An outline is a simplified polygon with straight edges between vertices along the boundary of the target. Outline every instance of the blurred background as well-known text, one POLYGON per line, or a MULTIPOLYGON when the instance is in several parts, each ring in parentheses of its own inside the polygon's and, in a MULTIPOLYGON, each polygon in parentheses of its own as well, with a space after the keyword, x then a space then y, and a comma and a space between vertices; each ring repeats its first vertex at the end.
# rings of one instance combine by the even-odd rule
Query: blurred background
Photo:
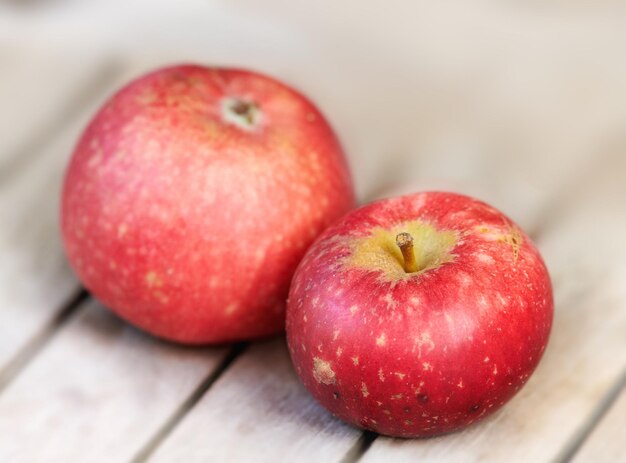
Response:
MULTIPOLYGON (((626 2, 618 0, 499 0, 378 1, 178 0, 0 0, 0 309, 0 390, 14 383, 19 371, 56 371, 37 356, 64 321, 63 306, 79 285, 66 266, 57 231, 58 197, 63 171, 76 139, 94 111, 119 85, 160 65, 186 62, 249 68, 275 76, 306 93, 324 111, 345 146, 361 202, 425 188, 446 188, 477 196, 505 211, 536 239, 552 273, 557 303, 553 338, 545 358, 519 402, 509 407, 486 427, 450 439, 442 448, 458 450, 458 461, 480 455, 477 444, 507 443, 499 455, 510 461, 552 461, 557 456, 567 459, 583 448, 585 458, 598 454, 598 446, 587 447, 598 428, 602 430, 601 448, 624 429, 626 412, 626 247, 622 241, 626 227, 626 2)), ((13 406, 20 401, 8 392, 0 395, 0 410, 17 414, 0 431, 21 422, 32 423, 13 406)), ((405 455, 438 456, 436 440, 405 455)), ((367 454, 386 460, 385 441, 375 443, 367 454)), ((25 403, 31 399, 26 386, 36 384, 32 375, 20 383, 25 403)), ((605 461, 619 461, 626 451, 622 445, 605 461)), ((50 387, 45 403, 59 400, 56 388, 50 387)), ((64 333, 57 342, 72 345, 64 333)), ((272 390, 290 383, 283 378, 272 390)), ((110 335, 94 330, 100 340, 110 335)), ((84 351, 77 364, 90 357, 84 351)), ((34 427, 28 437, 42 432, 34 427)))
POLYGON ((2 113, 3 152, 15 152, 25 130, 35 134, 50 122, 45 112, 65 109, 88 89, 94 94, 120 71, 133 77, 162 64, 188 62, 253 68, 281 78, 308 94, 331 119, 346 147, 355 175, 359 197, 364 200, 381 195, 389 186, 409 182, 455 182, 477 194, 505 187, 514 197, 515 207, 507 211, 520 220, 532 203, 541 200, 545 182, 558 182, 576 171, 591 152, 598 159, 609 144, 622 143, 626 113, 626 4, 619 1, 491 1, 485 0, 421 2, 399 1, 306 1, 116 0, 5 0, 0 3, 0 69, 22 85, 4 85, 0 90, 3 104, 13 109, 2 113), (489 186, 466 184, 477 172, 489 186), (510 178, 501 171, 521 169, 524 174, 510 178), (43 87, 37 78, 44 72, 50 81, 43 87), (58 97, 58 105, 40 104, 58 97))

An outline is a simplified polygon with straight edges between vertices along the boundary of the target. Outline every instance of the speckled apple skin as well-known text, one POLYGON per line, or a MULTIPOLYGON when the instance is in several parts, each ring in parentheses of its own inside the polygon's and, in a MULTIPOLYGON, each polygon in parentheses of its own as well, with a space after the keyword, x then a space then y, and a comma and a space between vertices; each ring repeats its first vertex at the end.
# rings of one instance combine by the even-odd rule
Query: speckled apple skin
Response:
POLYGON ((297 372, 306 387, 319 402, 336 416, 352 424, 386 435, 402 437, 426 437, 458 430, 495 412, 522 387, 536 367, 546 347, 553 317, 553 299, 549 275, 539 253, 528 237, 506 215, 479 201, 455 193, 427 192, 373 203, 352 212, 324 232, 309 250, 295 273, 289 297, 286 328, 290 353, 297 372), (381 281, 380 272, 345 267, 346 257, 351 251, 349 244, 353 238, 367 235, 373 227, 390 227, 415 219, 429 223, 439 230, 455 230, 459 238, 453 250, 454 260, 413 278, 395 283, 381 281))
POLYGON ((341 146, 322 114, 304 96, 274 79, 248 71, 184 65, 162 69, 135 80, 112 97, 88 125, 73 154, 64 183, 61 218, 64 243, 69 262, 82 282, 102 303, 133 324, 153 334, 171 340, 195 344, 228 342, 272 335, 284 330, 284 312, 289 283, 297 264, 314 238, 330 223, 354 205, 352 184, 341 146), (227 96, 254 102, 262 112, 259 125, 253 130, 243 129, 223 118, 222 103, 227 96))

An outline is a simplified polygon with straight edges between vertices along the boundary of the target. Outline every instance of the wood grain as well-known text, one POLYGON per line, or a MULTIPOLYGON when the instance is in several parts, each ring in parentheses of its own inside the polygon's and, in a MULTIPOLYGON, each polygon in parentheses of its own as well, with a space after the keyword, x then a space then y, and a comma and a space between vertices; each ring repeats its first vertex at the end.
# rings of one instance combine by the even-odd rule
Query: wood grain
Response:
POLYGON ((154 339, 130 327, 92 300, 62 331, 0 396, 0 461, 35 461, 58 462, 81 461, 97 462, 128 461, 178 408, 225 356, 227 349, 197 349, 180 347, 154 339))
POLYGON ((359 431, 338 421, 314 401, 296 378, 283 340, 275 340, 255 345, 229 369, 156 451, 150 462, 192 461, 246 461, 252 458, 258 462, 295 461, 301 462, 340 461, 360 436, 359 431))

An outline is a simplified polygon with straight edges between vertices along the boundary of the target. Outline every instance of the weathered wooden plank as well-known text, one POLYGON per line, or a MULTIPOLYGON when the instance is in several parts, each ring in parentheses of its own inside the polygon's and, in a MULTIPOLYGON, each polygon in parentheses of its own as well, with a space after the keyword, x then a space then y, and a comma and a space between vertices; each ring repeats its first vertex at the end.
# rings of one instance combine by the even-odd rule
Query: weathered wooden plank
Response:
POLYGON ((253 345, 248 352, 237 360, 154 453, 150 460, 156 462, 189 461, 245 461, 251 458, 260 462, 291 461, 340 461, 342 457, 359 438, 361 432, 336 420, 315 402, 296 378, 283 340, 274 340, 253 345))
POLYGON ((605 157, 597 169, 588 171, 589 177, 581 180, 579 194, 572 194, 567 211, 559 213, 559 219, 540 237, 539 244, 550 269, 555 283, 556 311, 551 341, 541 364, 525 388, 506 407, 489 419, 463 432, 428 440, 403 441, 380 437, 363 457, 364 462, 455 461, 551 461, 567 455, 568 449, 577 443, 596 410, 622 373, 626 360, 626 288, 622 285, 626 275, 626 248, 618 245, 626 223, 623 211, 624 185, 620 177, 625 168, 622 145, 613 146, 612 155, 605 157))
POLYGON ((91 300, 78 316, 71 320, 51 342, 5 390, 0 396, 0 461, 28 462, 33 461, 60 462, 76 461, 105 462, 129 460, 194 391, 210 371, 217 367, 228 351, 224 348, 195 349, 176 346, 153 338, 130 327, 91 300))
MULTIPOLYGON (((66 121, 64 130, 45 142, 36 153, 28 153, 31 158, 27 164, 15 164, 0 184, 0 215, 2 222, 0 229, 0 248, 2 255, 0 262, 0 310, 2 322, 0 326, 0 383, 5 382, 2 378, 3 370, 20 349, 53 319, 57 310, 77 291, 78 284, 68 268, 64 258, 58 229, 59 200, 63 171, 78 136, 88 117, 119 80, 121 72, 117 66, 111 63, 100 67, 101 72, 95 77, 88 72, 83 76, 94 91, 88 104, 66 121)), ((65 63, 60 61, 59 66, 40 75, 41 82, 45 82, 47 76, 64 72, 65 63)))
POLYGON ((584 463, 588 462, 601 463, 613 463, 622 461, 626 461, 626 441, 624 438, 624 433, 626 429, 626 388, 623 388, 621 393, 603 418, 591 434, 584 444, 574 456, 572 463, 584 463))

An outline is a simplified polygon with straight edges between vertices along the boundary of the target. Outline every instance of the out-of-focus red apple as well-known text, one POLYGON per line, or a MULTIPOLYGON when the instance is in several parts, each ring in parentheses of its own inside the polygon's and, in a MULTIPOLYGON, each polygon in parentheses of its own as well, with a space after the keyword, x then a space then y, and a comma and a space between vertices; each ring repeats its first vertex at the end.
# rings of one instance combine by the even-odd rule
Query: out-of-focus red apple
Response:
POLYGON ((408 437, 436 435, 459 429, 494 412, 509 400, 529 378, 544 353, 554 315, 551 284, 545 265, 531 240, 505 215, 482 202, 457 194, 430 192, 376 202, 352 212, 324 232, 307 253, 294 275, 287 310, 287 335, 290 352, 298 374, 313 396, 335 415, 351 423, 386 435, 408 437))
POLYGON ((82 282, 103 303, 131 323, 157 336, 186 343, 217 343, 268 336, 283 330, 284 312, 290 278, 307 247, 326 226, 354 205, 352 184, 340 144, 322 114, 300 93, 269 77, 247 71, 187 65, 162 69, 135 80, 112 97, 92 120, 77 145, 65 178, 62 202, 62 232, 69 261, 82 282))

